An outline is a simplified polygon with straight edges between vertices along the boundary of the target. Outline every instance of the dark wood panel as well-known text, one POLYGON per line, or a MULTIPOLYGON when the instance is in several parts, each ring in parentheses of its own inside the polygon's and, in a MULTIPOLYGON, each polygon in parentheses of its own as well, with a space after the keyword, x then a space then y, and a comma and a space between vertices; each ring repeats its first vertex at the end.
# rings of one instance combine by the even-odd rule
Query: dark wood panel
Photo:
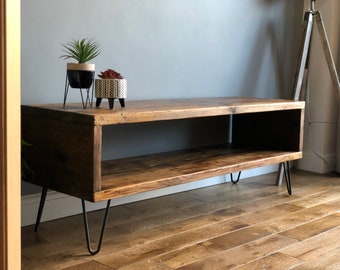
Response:
POLYGON ((34 178, 25 179, 30 182, 72 195, 90 194, 101 189, 101 168, 100 164, 101 158, 101 127, 97 127, 66 122, 53 119, 48 119, 26 115, 22 115, 22 137, 33 146, 23 148, 23 156, 27 161, 29 165, 34 172, 34 178))

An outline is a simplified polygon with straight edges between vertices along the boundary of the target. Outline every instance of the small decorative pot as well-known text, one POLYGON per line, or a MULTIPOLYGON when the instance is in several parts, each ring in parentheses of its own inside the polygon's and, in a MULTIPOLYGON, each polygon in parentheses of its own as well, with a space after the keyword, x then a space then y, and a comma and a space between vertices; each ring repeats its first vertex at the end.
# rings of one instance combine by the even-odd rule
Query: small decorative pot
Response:
POLYGON ((65 108, 69 87, 74 88, 79 88, 84 110, 87 106, 89 103, 92 107, 92 100, 90 100, 90 89, 92 85, 92 95, 93 93, 93 83, 95 75, 95 64, 77 63, 67 63, 67 69, 65 87, 64 96, 64 100, 63 104, 65 108), (86 98, 84 101, 82 89, 86 91, 86 98))
POLYGON ((95 73, 95 64, 86 64, 72 63, 68 63, 67 66, 67 75, 70 86, 73 88, 87 89, 90 88, 93 82, 94 77, 95 73))
POLYGON ((109 102, 109 106, 111 110, 112 109, 114 105, 114 99, 118 98, 121 106, 121 107, 125 107, 125 99, 127 96, 127 80, 125 79, 95 79, 95 91, 96 103, 96 107, 99 107, 103 98, 107 98, 109 102))

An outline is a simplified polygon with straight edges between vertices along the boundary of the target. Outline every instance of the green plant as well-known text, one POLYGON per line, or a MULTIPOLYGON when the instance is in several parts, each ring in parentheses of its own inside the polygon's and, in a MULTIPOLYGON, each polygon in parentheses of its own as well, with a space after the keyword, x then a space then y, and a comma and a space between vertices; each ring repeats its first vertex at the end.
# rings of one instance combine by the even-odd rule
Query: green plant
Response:
POLYGON ((62 50, 65 54, 60 56, 60 58, 67 59, 74 59, 80 63, 85 63, 91 60, 100 54, 100 46, 95 40, 91 39, 83 38, 85 39, 77 40, 75 39, 67 43, 63 44, 62 43, 63 50, 62 50))

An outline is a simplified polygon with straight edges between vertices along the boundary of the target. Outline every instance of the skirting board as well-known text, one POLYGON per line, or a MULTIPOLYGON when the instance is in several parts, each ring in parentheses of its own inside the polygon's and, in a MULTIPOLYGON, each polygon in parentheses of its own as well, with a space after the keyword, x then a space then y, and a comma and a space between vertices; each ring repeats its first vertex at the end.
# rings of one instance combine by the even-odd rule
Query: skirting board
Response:
MULTIPOLYGON (((152 198, 162 196, 209 186, 223 183, 230 182, 230 175, 222 175, 224 176, 215 177, 180 185, 142 193, 138 194, 115 199, 111 200, 111 207, 152 198)), ((82 213, 81 203, 80 199, 67 195, 53 191, 48 191, 42 216, 41 222, 48 221, 74 215, 82 213)), ((22 197, 21 204, 21 225, 24 226, 35 224, 40 200, 40 194, 34 194, 32 195, 27 195, 22 197)), ((277 171, 277 165, 272 165, 242 172, 241 179, 242 179, 265 174, 277 171)), ((86 205, 88 212, 105 208, 105 202, 93 203, 88 202, 86 205)), ((233 178, 237 178, 235 174, 233 178)), ((274 184, 276 179, 273 179, 274 184)))
POLYGON ((330 155, 322 157, 322 158, 317 156, 313 154, 304 153, 303 158, 297 161, 295 166, 299 169, 312 172, 324 174, 329 172, 334 171, 335 167, 336 160, 336 156, 334 155, 330 155))

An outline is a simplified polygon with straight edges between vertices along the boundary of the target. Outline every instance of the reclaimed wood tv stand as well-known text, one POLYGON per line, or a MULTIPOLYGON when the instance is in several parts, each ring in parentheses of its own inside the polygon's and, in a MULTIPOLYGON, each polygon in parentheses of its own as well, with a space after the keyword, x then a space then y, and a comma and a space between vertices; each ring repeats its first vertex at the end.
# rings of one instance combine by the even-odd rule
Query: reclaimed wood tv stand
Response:
POLYGON ((285 165, 285 173, 288 193, 291 194, 289 167, 289 161, 302 158, 304 102, 284 100, 234 97, 224 98, 171 99, 164 100, 129 101, 126 107, 110 109, 89 107, 84 110, 80 104, 69 104, 64 107, 60 104, 34 105, 22 105, 22 137, 34 146, 23 149, 25 157, 35 173, 35 177, 26 180, 43 188, 36 226, 38 227, 46 196, 47 190, 50 189, 80 198, 82 203, 88 251, 93 255, 99 252, 111 199, 190 182, 202 179, 278 163, 285 165), (183 149, 169 152, 130 157, 111 160, 102 160, 102 143, 103 127, 109 125, 118 125, 166 121, 179 121, 183 119, 204 119, 218 117, 223 118, 225 134, 233 134, 222 143, 211 145, 205 145, 192 149, 183 149), (84 200, 93 202, 108 201, 98 247, 95 251, 91 250, 84 200))

